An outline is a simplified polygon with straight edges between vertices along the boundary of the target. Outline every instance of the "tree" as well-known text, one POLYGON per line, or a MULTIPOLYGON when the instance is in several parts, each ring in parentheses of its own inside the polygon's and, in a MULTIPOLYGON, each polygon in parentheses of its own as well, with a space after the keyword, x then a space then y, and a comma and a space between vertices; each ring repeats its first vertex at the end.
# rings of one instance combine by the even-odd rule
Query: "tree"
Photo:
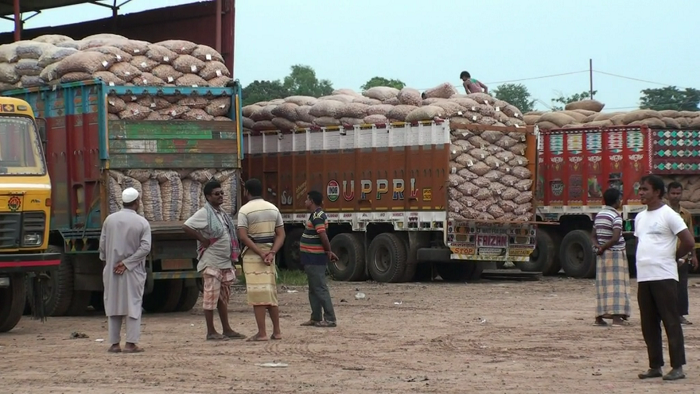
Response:
POLYGON ((273 99, 282 98, 286 97, 290 95, 287 89, 285 88, 280 80, 276 80, 272 81, 264 80, 261 81, 255 80, 242 89, 243 101, 243 106, 248 105, 263 101, 269 101, 273 99))
POLYGON ((331 94, 333 90, 332 83, 326 79, 319 80, 316 76, 315 70, 312 67, 304 65, 293 65, 291 68, 291 74, 285 77, 282 85, 290 95, 298 95, 318 97, 329 95, 331 94))
POLYGON ((696 111, 700 110, 700 90, 691 88, 687 88, 682 91, 675 86, 668 86, 668 87, 652 89, 645 89, 641 91, 642 95, 640 98, 640 108, 656 110, 696 111))
POLYGON ((396 79, 389 79, 377 76, 376 75, 359 88, 365 90, 373 87, 382 86, 392 87, 400 90, 404 88, 406 84, 400 80, 396 79))
MULTIPOLYGON (((578 101, 589 99, 591 96, 589 91, 582 91, 584 92, 574 94, 568 97, 563 96, 560 92, 560 97, 555 99, 551 99, 552 103, 552 111, 559 111, 563 110, 566 104, 578 101)), ((593 90, 593 95, 597 94, 597 90, 593 90)))
POLYGON ((516 84, 508 83, 500 85, 492 92, 494 97, 507 102, 517 107, 523 113, 529 112, 534 110, 535 100, 531 98, 531 95, 528 90, 527 87, 522 84, 516 84))

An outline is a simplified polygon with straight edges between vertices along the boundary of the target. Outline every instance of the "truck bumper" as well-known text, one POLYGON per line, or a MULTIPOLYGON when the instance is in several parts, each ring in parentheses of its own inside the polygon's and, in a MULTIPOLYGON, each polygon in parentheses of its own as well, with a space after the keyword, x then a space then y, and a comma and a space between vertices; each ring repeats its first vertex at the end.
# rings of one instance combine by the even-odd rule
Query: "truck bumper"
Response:
POLYGON ((508 254, 500 255, 479 255, 475 253, 473 254, 459 254, 453 253, 449 248, 422 248, 417 250, 417 258, 419 262, 429 262, 433 263, 446 262, 458 260, 468 261, 492 261, 496 262, 505 261, 518 262, 529 261, 529 256, 532 250, 528 249, 514 249, 505 251, 508 254))
POLYGON ((22 273, 31 272, 56 271, 61 263, 61 255, 57 253, 31 253, 29 254, 0 254, 0 272, 18 272, 22 273))

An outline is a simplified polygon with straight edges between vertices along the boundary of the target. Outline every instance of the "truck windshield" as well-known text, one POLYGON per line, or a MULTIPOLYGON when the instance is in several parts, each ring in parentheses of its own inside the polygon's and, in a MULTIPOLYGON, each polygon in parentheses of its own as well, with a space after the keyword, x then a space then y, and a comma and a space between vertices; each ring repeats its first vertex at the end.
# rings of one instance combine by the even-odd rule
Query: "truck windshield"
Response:
POLYGON ((29 118, 8 116, 0 116, 0 176, 5 175, 46 175, 46 168, 37 131, 33 120, 29 118))

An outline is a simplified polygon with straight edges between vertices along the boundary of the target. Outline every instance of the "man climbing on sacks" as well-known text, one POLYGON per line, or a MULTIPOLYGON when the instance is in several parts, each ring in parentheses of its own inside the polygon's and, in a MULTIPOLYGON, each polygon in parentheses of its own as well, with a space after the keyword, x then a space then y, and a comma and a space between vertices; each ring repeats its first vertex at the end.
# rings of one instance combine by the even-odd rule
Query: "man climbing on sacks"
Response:
POLYGON ((228 306, 231 286, 235 279, 235 272, 233 268, 233 262, 237 261, 240 253, 238 241, 232 219, 227 213, 221 210, 224 199, 224 193, 220 183, 214 179, 205 184, 203 190, 207 203, 187 220, 182 227, 185 233, 197 240, 198 271, 202 273, 204 289, 203 294, 203 306, 207 330, 206 340, 245 339, 244 335, 238 333, 231 328, 228 318, 228 306), (214 326, 214 309, 217 309, 222 326, 223 333, 219 335, 214 326))

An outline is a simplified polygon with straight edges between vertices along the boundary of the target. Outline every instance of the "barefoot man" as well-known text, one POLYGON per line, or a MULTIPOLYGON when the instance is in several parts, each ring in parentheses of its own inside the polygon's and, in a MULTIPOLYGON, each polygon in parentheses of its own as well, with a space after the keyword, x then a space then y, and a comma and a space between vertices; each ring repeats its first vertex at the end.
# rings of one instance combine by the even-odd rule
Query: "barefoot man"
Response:
POLYGON ((151 230, 148 221, 137 213, 139 202, 139 192, 133 188, 127 188, 122 192, 123 209, 108 216, 103 223, 99 245, 100 258, 105 264, 103 272, 104 296, 104 306, 108 322, 109 338, 111 345, 108 351, 112 353, 123 352, 120 346, 121 338, 120 334, 122 323, 126 316, 126 343, 123 353, 138 353, 144 350, 136 345, 140 340, 141 326, 142 302, 147 274, 145 266, 145 260, 151 249, 151 230))
POLYGON ((257 334, 249 338, 248 341, 268 341, 266 330, 266 311, 268 312, 273 324, 273 333, 269 339, 281 340, 276 282, 276 271, 275 256, 283 245, 285 237, 284 225, 281 214, 276 206, 262 198, 263 184, 257 179, 246 180, 245 187, 246 196, 249 201, 240 208, 238 215, 238 235, 245 248, 242 253, 243 259, 243 266, 246 282, 248 303, 253 307, 258 330, 257 334))
POLYGON ((239 248, 233 222, 229 214, 220 209, 224 201, 224 194, 220 182, 213 180, 205 184, 203 191, 206 201, 205 206, 193 214, 183 225, 183 231, 198 242, 197 254, 198 260, 197 270, 203 274, 203 307, 207 329, 206 340, 217 340, 242 339, 246 336, 236 332, 231 328, 228 317, 228 308, 231 286, 235 279, 235 273, 233 269, 233 262, 238 260, 239 248), (216 308, 222 325, 223 334, 219 334, 214 327, 214 312, 216 308))

